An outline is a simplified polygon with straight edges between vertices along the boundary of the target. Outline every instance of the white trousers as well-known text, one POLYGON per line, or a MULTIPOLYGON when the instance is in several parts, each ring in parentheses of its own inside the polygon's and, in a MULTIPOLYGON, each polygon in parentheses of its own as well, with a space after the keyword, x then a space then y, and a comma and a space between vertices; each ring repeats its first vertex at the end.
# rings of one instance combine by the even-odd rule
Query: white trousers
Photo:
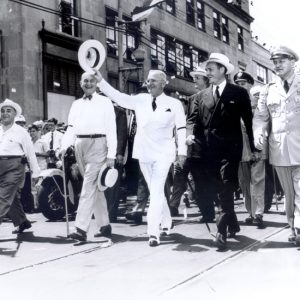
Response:
POLYGON ((75 142, 75 154, 79 169, 83 177, 83 184, 76 216, 75 225, 78 228, 87 232, 88 231, 92 216, 94 214, 96 223, 98 228, 109 224, 109 220, 106 200, 104 192, 100 192, 97 186, 97 179, 99 172, 107 157, 107 147, 106 138, 98 138, 94 139, 88 138, 77 138, 75 142))
POLYGON ((170 229, 172 224, 172 220, 166 198, 164 192, 164 188, 168 173, 172 162, 166 161, 154 161, 156 162, 146 163, 140 162, 140 168, 143 174, 148 186, 150 194, 150 201, 149 208, 147 213, 148 233, 149 237, 151 235, 156 236, 159 241, 160 233, 160 228, 166 228, 170 229))
POLYGON ((292 166, 284 167, 274 166, 277 173, 285 195, 285 206, 287 218, 288 223, 292 229, 295 228, 300 229, 300 166, 292 166))

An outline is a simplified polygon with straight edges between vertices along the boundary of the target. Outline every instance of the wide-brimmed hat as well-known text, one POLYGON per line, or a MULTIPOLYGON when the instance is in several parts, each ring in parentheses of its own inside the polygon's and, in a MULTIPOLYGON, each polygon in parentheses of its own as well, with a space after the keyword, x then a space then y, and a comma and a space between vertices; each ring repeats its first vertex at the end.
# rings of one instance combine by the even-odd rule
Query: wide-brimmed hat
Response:
POLYGON ((203 67, 199 66, 196 68, 196 70, 190 72, 190 76, 195 77, 193 76, 199 75, 197 76, 202 76, 207 77, 206 71, 203 67))
POLYGON ((233 72, 234 70, 234 65, 230 63, 229 59, 226 55, 219 53, 211 53, 208 60, 207 59, 206 64, 210 63, 211 62, 217 63, 223 65, 227 70, 226 74, 229 74, 233 72))
POLYGON ((20 105, 13 101, 9 99, 5 99, 1 104, 0 102, 0 109, 1 111, 2 107, 8 106, 14 108, 16 111, 16 117, 17 117, 22 114, 22 109, 20 105))
POLYGON ((108 167, 106 163, 101 167, 97 180, 97 186, 100 191, 103 191, 111 187, 116 183, 118 176, 118 172, 116 169, 108 167))
POLYGON ((271 56, 270 59, 272 60, 278 58, 286 57, 291 58, 296 60, 294 61, 298 61, 299 59, 299 57, 297 53, 288 47, 287 46, 279 45, 280 46, 273 47, 270 51, 271 56))
POLYGON ((106 57, 106 53, 105 48, 102 44, 102 43, 96 40, 88 40, 81 44, 81 45, 78 51, 78 60, 81 67, 84 71, 89 72, 92 74, 94 74, 93 68, 99 70, 102 65, 104 62, 106 57))

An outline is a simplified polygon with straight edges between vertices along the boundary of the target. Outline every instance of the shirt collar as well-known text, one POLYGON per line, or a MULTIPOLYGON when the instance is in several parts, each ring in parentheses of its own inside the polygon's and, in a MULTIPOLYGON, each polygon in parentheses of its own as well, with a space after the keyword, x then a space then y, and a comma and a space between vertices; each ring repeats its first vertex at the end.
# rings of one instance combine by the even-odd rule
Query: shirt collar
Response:
POLYGON ((221 96, 226 85, 227 81, 225 80, 223 80, 220 84, 216 85, 213 85, 213 94, 215 93, 217 85, 218 87, 219 85, 219 92, 220 96, 221 96))
MULTIPOLYGON (((295 77, 295 73, 293 73, 285 80, 288 82, 289 88, 291 86, 295 77)), ((283 86, 284 84, 284 80, 281 79, 281 82, 283 86)))

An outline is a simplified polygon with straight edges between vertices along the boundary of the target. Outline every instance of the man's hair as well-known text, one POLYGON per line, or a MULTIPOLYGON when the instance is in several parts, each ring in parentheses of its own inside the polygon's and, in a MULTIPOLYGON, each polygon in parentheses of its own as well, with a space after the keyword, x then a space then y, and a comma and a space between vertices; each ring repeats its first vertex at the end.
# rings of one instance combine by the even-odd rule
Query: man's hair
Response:
POLYGON ((55 118, 50 118, 52 119, 48 119, 47 122, 47 123, 51 123, 50 122, 55 124, 56 126, 58 122, 59 121, 55 118))
POLYGON ((32 124, 28 126, 28 131, 32 130, 33 129, 37 131, 39 130, 37 126, 34 124, 32 124))

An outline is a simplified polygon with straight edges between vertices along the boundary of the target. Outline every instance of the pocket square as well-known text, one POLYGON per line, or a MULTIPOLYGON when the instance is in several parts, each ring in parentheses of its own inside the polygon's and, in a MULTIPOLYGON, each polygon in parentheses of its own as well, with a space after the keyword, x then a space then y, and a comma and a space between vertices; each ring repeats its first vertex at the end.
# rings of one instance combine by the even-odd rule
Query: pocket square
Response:
POLYGON ((231 101, 228 103, 233 104, 235 103, 235 101, 231 101))
POLYGON ((171 112, 171 109, 169 108, 165 111, 167 112, 171 112))

